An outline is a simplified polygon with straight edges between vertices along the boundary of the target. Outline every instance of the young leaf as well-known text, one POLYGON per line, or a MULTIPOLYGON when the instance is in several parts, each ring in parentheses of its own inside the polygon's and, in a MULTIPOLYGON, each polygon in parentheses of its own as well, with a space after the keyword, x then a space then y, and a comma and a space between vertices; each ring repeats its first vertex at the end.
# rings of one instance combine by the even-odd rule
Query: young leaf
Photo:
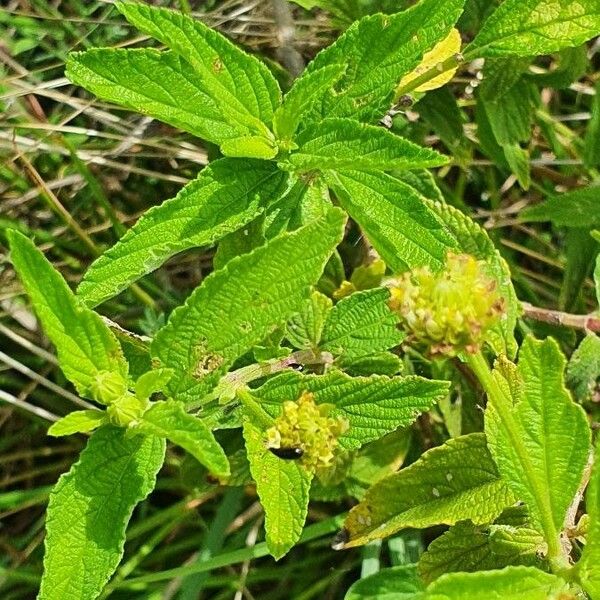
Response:
POLYGON ((201 76, 184 60, 173 52, 162 52, 152 49, 114 49, 110 48, 71 53, 67 59, 65 75, 73 82, 85 88, 100 98, 150 116, 211 142, 218 144, 248 132, 248 129, 238 123, 226 119, 218 102, 206 92, 201 76))
POLYGON ((553 196, 543 202, 525 210, 520 217, 524 222, 539 222, 550 221, 558 226, 581 228, 587 228, 600 225, 600 204, 598 200, 600 193, 600 186, 590 186, 553 196))
POLYGON ((45 544, 44 573, 38 598, 42 600, 63 600, 67 598, 79 598, 89 600, 96 598, 116 568, 123 554, 126 527, 135 506, 148 495, 154 486, 157 473, 163 463, 165 448, 164 442, 155 437, 129 434, 123 429, 105 426, 92 435, 78 462, 60 478, 51 495, 48 508, 47 529, 45 544))
POLYGON ((56 347, 60 366, 68 379, 72 381, 79 393, 90 398, 94 398, 93 388, 100 373, 111 373, 123 381, 127 379, 128 366, 123 356, 120 345, 112 332, 98 314, 89 309, 75 296, 61 276, 27 237, 15 231, 10 230, 6 233, 10 244, 12 262, 32 302, 46 334, 56 347))
POLYGON ((441 446, 428 451, 417 461, 410 466, 381 480, 370 489, 360 503, 352 509, 345 523, 347 538, 346 547, 362 545, 372 540, 384 538, 402 529, 411 527, 422 528, 438 524, 452 524, 469 518, 476 524, 487 523, 499 515, 502 510, 514 502, 514 497, 502 479, 487 448, 485 436, 478 432, 449 440, 441 446))
POLYGON ((288 177, 271 164, 264 161, 225 158, 214 162, 203 170, 196 179, 185 186, 175 197, 146 212, 134 226, 118 242, 91 265, 78 289, 79 294, 87 304, 93 306, 113 296, 144 275, 156 269, 174 254, 190 248, 212 244, 229 233, 242 228, 263 211, 266 205, 284 191, 288 177))
POLYGON ((223 450, 202 420, 186 412, 183 403, 172 400, 155 402, 145 413, 135 429, 144 433, 167 439, 180 446, 192 455, 212 473, 218 477, 229 477, 229 463, 223 450))
POLYGON ((295 348, 302 349, 306 349, 317 348, 322 336, 323 328, 328 314, 332 307, 332 301, 326 296, 315 290, 311 296, 304 304, 302 311, 292 317, 287 324, 286 329, 286 337, 295 348))
POLYGON ((276 560, 284 556, 299 539, 307 515, 310 487, 313 476, 312 472, 305 469, 296 462, 283 460, 275 456, 267 449, 262 430, 246 418, 243 428, 251 474, 256 484, 258 494, 265 513, 265 522, 266 538, 269 551, 276 560))
POLYGON ((489 600, 493 598, 505 600, 547 600, 551 598, 560 598, 563 591, 568 594, 568 585, 563 579, 532 567, 516 566, 511 566, 501 570, 472 573, 456 573, 445 575, 429 586, 422 600, 489 600))
POLYGON ((600 599, 600 571, 599 567, 600 563, 600 462, 598 459, 600 447, 597 446, 593 471, 586 494, 586 509, 590 519, 587 535, 586 542, 581 559, 577 566, 580 580, 584 589, 590 596, 592 600, 596 600, 600 599))
POLYGON ((267 160, 274 158, 277 154, 278 150, 273 141, 261 136, 244 136, 226 140, 222 143, 220 148, 223 155, 231 157, 246 157, 267 160))
POLYGON ((410 425, 419 414, 428 410, 447 393, 447 383, 414 376, 389 378, 385 376, 351 377, 339 371, 333 370, 324 375, 305 375, 295 372, 286 372, 274 377, 253 392, 255 396, 261 400, 261 406, 273 417, 279 416, 282 402, 289 400, 297 400, 304 391, 313 393, 317 404, 331 404, 335 407, 330 416, 341 416, 349 422, 351 428, 339 438, 339 445, 346 450, 353 450, 398 428, 410 425))
POLYGON ((475 39, 464 52, 471 57, 487 57, 512 55, 519 56, 532 56, 552 53, 568 47, 575 47, 600 34, 600 3, 596 0, 553 0, 549 4, 548 0, 505 0, 485 22, 475 39))
POLYGON ((566 374, 568 386, 572 389, 577 400, 583 401, 590 399, 596 387, 597 380, 600 376, 600 338, 596 335, 589 332, 572 355, 569 361, 566 374))
POLYGON ((398 317, 388 308, 389 290, 382 288, 378 288, 353 294, 339 301, 329 314, 324 327, 321 349, 332 352, 335 356, 340 356, 344 361, 358 358, 393 348, 401 343, 405 336, 398 328, 398 317))
POLYGON ((254 134, 268 135, 267 125, 271 124, 274 112, 281 102, 281 92, 275 79, 267 67, 257 59, 244 52, 215 30, 178 12, 134 2, 116 2, 116 7, 136 28, 162 42, 192 65, 201 78, 205 92, 221 110, 224 117, 231 124, 241 124, 254 134))
POLYGON ((414 600, 421 598, 420 594, 425 588, 414 567, 415 566, 401 566, 384 569, 374 574, 356 581, 349 589, 344 600, 414 600))
POLYGON ((512 284, 509 267, 496 248, 484 229, 459 210, 445 203, 425 201, 428 206, 446 226, 454 240, 455 247, 463 252, 471 255, 485 262, 488 273, 497 283, 499 292, 505 300, 506 313, 496 328, 490 332, 491 343, 497 354, 506 354, 512 358, 516 353, 517 345, 514 334, 519 312, 519 302, 512 284))
MULTIPOLYGON (((494 404, 489 403, 486 412, 485 429, 490 449, 501 473, 516 496, 527 504, 533 525, 546 534, 550 531, 560 532, 563 528, 567 511, 580 484, 590 449, 590 432, 584 411, 574 403, 564 385, 563 375, 566 362, 556 341, 549 337, 541 343, 529 336, 520 349, 518 369, 523 382, 520 400, 512 410, 516 431, 510 430, 494 404)), ((556 551, 557 539, 547 539, 550 554, 556 551)))
POLYGON ((378 14, 366 17, 355 23, 333 44, 320 53, 308 67, 306 72, 311 73, 333 64, 340 64, 348 68, 336 86, 336 94, 323 94, 322 102, 314 112, 320 117, 346 117, 366 122, 381 118, 391 104, 396 86, 403 76, 415 69, 425 53, 448 35, 461 14, 465 0, 447 0, 441 4, 438 0, 421 0, 418 4, 407 10, 390 15, 378 14))
POLYGON ((301 172, 330 169, 337 170, 387 171, 395 169, 413 169, 440 166, 447 163, 447 158, 433 150, 419 146, 392 133, 383 127, 363 124, 351 119, 337 119, 330 118, 307 126, 295 140, 298 146, 288 159, 293 169, 301 172))
POLYGON ((237 358, 264 339, 275 327, 281 325, 301 308, 303 301, 309 296, 309 287, 315 284, 322 272, 327 260, 342 237, 345 218, 339 209, 331 208, 325 216, 291 233, 282 235, 250 253, 232 260, 222 269, 211 274, 188 299, 186 304, 173 312, 166 326, 155 336, 151 348, 153 355, 160 359, 164 366, 177 369, 169 387, 176 399, 189 400, 208 390, 233 362, 237 358))
POLYGON ((440 219, 425 205, 423 198, 408 185, 389 175, 382 173, 367 173, 360 171, 348 171, 343 173, 327 172, 325 178, 335 192, 341 204, 354 220, 358 222, 375 248, 389 267, 397 272, 416 267, 426 265, 438 270, 442 268, 447 249, 456 249, 456 244, 440 219))
POLYGON ((69 435, 76 433, 90 432, 106 422, 106 415, 104 411, 94 410, 84 410, 80 411, 75 411, 70 413, 53 424, 48 430, 48 435, 57 437, 69 435))
POLYGON ((430 544, 427 550, 421 557, 418 564, 418 571, 423 580, 428 583, 449 572, 469 572, 500 568, 511 565, 537 566, 541 561, 536 554, 545 548, 545 542, 540 534, 530 528, 505 525, 477 526, 469 521, 462 521, 453 526, 430 544))
POLYGON ((278 138, 291 141, 297 129, 302 123, 305 116, 313 107, 315 103, 326 93, 332 89, 334 85, 345 72, 345 66, 333 64, 314 72, 305 73, 295 80, 291 88, 285 96, 282 105, 276 110, 274 120, 274 131, 278 138))
POLYGON ((154 393, 162 391, 166 389, 168 383, 173 375, 173 371, 170 369, 155 369, 145 373, 138 378, 135 384, 135 394, 138 399, 143 400, 149 399, 154 393))

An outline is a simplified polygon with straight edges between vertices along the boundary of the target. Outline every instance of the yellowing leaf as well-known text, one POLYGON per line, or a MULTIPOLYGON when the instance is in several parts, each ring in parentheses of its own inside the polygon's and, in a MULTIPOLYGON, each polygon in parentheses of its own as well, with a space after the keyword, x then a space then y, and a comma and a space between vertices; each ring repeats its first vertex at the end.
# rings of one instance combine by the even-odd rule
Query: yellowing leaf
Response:
MULTIPOLYGON (((416 69, 404 77, 399 84, 398 89, 404 89, 406 86, 426 72, 435 68, 454 55, 460 52, 461 46, 461 37, 459 31, 454 27, 447 37, 440 42, 430 51, 425 54, 421 62, 416 69)), ((415 92, 424 92, 436 89, 443 86, 451 80, 456 72, 457 67, 443 72, 438 76, 432 79, 413 90, 415 92)))

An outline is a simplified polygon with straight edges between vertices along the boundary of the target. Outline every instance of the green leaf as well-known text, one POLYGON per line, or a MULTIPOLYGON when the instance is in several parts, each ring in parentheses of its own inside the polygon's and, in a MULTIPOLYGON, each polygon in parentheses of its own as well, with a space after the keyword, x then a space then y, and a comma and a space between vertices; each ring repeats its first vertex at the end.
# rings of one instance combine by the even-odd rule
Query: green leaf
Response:
POLYGON ((143 400, 149 399, 153 393, 160 392, 166 389, 168 383, 173 375, 173 371, 170 369, 155 369, 142 374, 137 380, 135 384, 135 394, 138 399, 143 400))
POLYGON ((516 566, 511 566, 501 570, 472 573, 456 573, 445 575, 429 586, 422 600, 545 600, 552 598, 560 598, 562 590, 568 594, 568 586, 565 581, 558 577, 532 567, 516 566))
POLYGON ((411 566, 401 566, 384 569, 368 577, 356 581, 349 589, 344 600, 412 600, 420 597, 419 593, 425 590, 424 586, 417 574, 415 568, 411 566))
POLYGON ((163 463, 165 448, 164 442, 157 438, 131 434, 122 429, 106 425, 92 435, 78 462, 60 478, 50 497, 46 529, 44 568, 39 600, 63 600, 67 598, 95 599, 116 568, 123 554, 126 527, 135 506, 148 495, 154 486, 157 473, 163 463))
POLYGON ((448 159, 434 150, 422 147, 392 133, 383 127, 360 123, 350 118, 345 119, 329 118, 307 126, 295 140, 299 148, 292 153, 288 160, 293 169, 301 172, 330 169, 337 170, 387 171, 395 169, 414 169, 441 166, 447 163, 448 159))
POLYGON ((600 34, 600 2, 596 0, 580 0, 576 2, 568 0, 505 0, 485 22, 475 39, 464 52, 470 57, 487 57, 513 55, 518 56, 532 56, 552 53, 568 47, 575 47, 600 34))
POLYGON ((504 155, 512 173, 516 176, 520 185, 524 190, 528 190, 531 184, 530 163, 529 151, 523 148, 517 143, 512 144, 504 144, 502 147, 504 155))
POLYGON ((273 158, 277 155, 278 151, 273 142, 261 136, 243 136, 232 139, 225 140, 221 145, 221 151, 224 156, 233 157, 247 157, 268 160, 273 158))
POLYGON ((269 551, 277 560, 286 554, 299 539, 307 515, 310 486, 314 474, 293 461, 280 460, 268 450, 261 429, 247 419, 244 422, 244 435, 252 477, 256 483, 257 491, 265 513, 266 540, 269 551))
POLYGON ((275 110, 281 102, 281 92, 275 79, 267 67, 256 58, 244 52, 215 30, 178 12, 134 2, 116 2, 115 5, 130 23, 143 32, 159 40, 191 64, 201 79, 205 92, 220 109, 225 120, 231 124, 240 124, 253 133, 261 135, 269 134, 266 126, 271 124, 275 110))
POLYGON ((331 352, 345 361, 358 358, 396 347, 404 340, 404 334, 398 328, 398 317, 388 308, 389 290, 381 288, 358 292, 339 301, 329 314, 324 327, 321 349, 331 352))
POLYGON ((590 186, 550 197, 546 201, 524 210, 520 216, 521 220, 527 222, 540 222, 549 221, 558 226, 581 228, 588 228, 600 225, 600 204, 597 200, 600 196, 600 186, 590 186))
POLYGON ((446 226, 454 240, 454 248, 471 255, 485 262, 488 275, 496 281, 500 294, 505 300, 506 311, 504 317, 491 333, 490 338, 491 344, 497 354, 506 354, 512 358, 516 353, 517 347, 514 332, 520 311, 519 304, 511 279, 509 267, 484 229, 459 210, 445 203, 425 201, 427 205, 446 226))
POLYGON ((331 404, 335 407, 330 415, 344 417, 350 423, 350 429, 339 438, 339 445, 347 450, 353 450, 398 428, 410 425, 419 414, 428 410, 447 393, 448 386, 446 382, 430 380, 415 376, 389 378, 385 376, 351 377, 337 370, 332 370, 324 375, 304 375, 293 371, 283 373, 271 379, 253 392, 269 415, 275 418, 280 414, 282 401, 298 399, 302 392, 308 391, 313 393, 318 404, 331 404))
MULTIPOLYGON (((517 431, 509 431, 505 426, 505 421, 500 419, 494 404, 489 403, 486 410, 485 429, 490 449, 501 473, 516 496, 526 502, 534 526, 545 532, 553 525, 557 533, 564 527, 567 510, 580 484, 590 450, 590 433, 585 412, 573 402, 564 385, 563 375, 566 362, 556 342, 551 337, 542 342, 529 337, 524 342, 519 353, 518 371, 523 382, 520 394, 521 398, 512 410, 517 431), (515 443, 516 435, 522 448, 521 453, 515 443)), ((550 546, 558 540, 547 540, 550 546)))
POLYGON ((286 337, 295 348, 302 349, 307 349, 316 348, 320 342, 326 318, 332 307, 332 301, 326 296, 315 290, 311 296, 304 304, 302 311, 292 317, 288 322, 286 328, 286 337))
POLYGON ((70 413, 53 424, 48 430, 48 435, 57 437, 69 435, 76 433, 90 432, 106 422, 106 415, 104 411, 94 410, 84 410, 80 411, 75 411, 70 413))
POLYGON ((60 366, 66 377, 73 383, 80 394, 93 399, 92 389, 99 375, 104 372, 112 373, 126 382, 128 367, 117 339, 98 314, 85 307, 69 288, 66 282, 28 238, 18 232, 9 230, 7 234, 11 251, 11 260, 31 300, 47 336, 56 347, 60 366))
POLYGON ((291 88, 285 96, 282 105, 276 110, 274 120, 274 130, 278 138, 285 140, 291 140, 294 134, 303 121, 306 114, 313 108, 315 103, 326 93, 333 90, 333 86, 345 72, 345 66, 333 64, 314 72, 303 73, 299 78, 295 80, 291 88))
POLYGON ((443 266, 447 249, 456 249, 456 245, 443 223, 424 202, 423 198, 409 186, 395 178, 383 173, 367 173, 359 171, 349 171, 344 173, 326 172, 325 177, 329 184, 334 190, 342 206, 361 227, 377 251, 393 271, 400 272, 410 268, 427 265, 439 271, 443 266))
POLYGON ((334 64, 345 65, 346 71, 336 86, 336 94, 324 93, 322 101, 313 113, 315 121, 324 117, 347 117, 366 122, 381 118, 392 102, 395 89, 402 77, 412 71, 420 62, 424 54, 447 36, 460 16, 465 0, 447 0, 441 4, 438 0, 421 0, 418 4, 407 10, 391 15, 378 14, 366 17, 355 23, 333 44, 320 53, 307 67, 307 73, 311 73, 334 64))
POLYGON ((261 341, 278 326, 282 325, 301 308, 304 300, 308 297, 310 286, 316 283, 329 257, 342 237, 345 219, 341 210, 332 207, 326 215, 291 233, 282 235, 250 253, 232 260, 222 269, 213 273, 193 292, 184 305, 174 310, 167 324, 157 333, 151 347, 152 353, 166 366, 176 370, 169 388, 174 397, 183 400, 196 399, 208 390, 236 359, 261 341))
POLYGON ((352 509, 345 523, 347 538, 346 547, 362 545, 372 540, 384 538, 404 528, 423 528, 438 524, 454 524, 461 520, 470 519, 477 524, 490 522, 515 501, 514 497, 502 479, 487 448, 485 436, 478 432, 449 440, 441 446, 429 450, 410 466, 381 480, 370 489, 360 503, 352 509))
POLYGON ((597 380, 600 375, 600 338, 596 335, 589 332, 571 356, 568 364, 566 376, 568 385, 573 390, 575 397, 580 401, 590 400, 596 387, 597 380))
POLYGON ((585 545, 581 559, 577 566, 579 577, 583 587, 593 600, 600 599, 600 476, 600 462, 598 458, 600 454, 600 446, 596 446, 595 461, 591 478, 586 494, 586 509, 590 519, 585 545))
POLYGON ((183 448, 193 456, 211 472, 218 477, 229 477, 229 463, 223 450, 202 420, 186 412, 183 403, 172 400, 153 403, 144 414, 142 418, 134 428, 144 433, 167 439, 183 448))
POLYGON ((559 296, 559 308, 566 312, 574 310, 581 293, 585 280, 592 272, 600 247, 598 241, 591 236, 589 229, 585 227, 580 228, 572 227, 566 230, 564 240, 566 263, 559 296))
POLYGON ((427 550, 421 557, 418 564, 418 571, 423 580, 428 583, 449 572, 470 572, 501 568, 511 565, 537 566, 541 562, 536 553, 543 552, 545 545, 543 538, 537 531, 525 526, 515 526, 503 524, 484 526, 477 526, 469 521, 462 521, 453 526, 430 544, 427 550))
POLYGON ((218 144, 247 132, 247 128, 233 121, 228 121, 223 114, 219 104, 205 90, 202 78, 187 62, 173 52, 162 52, 152 49, 93 49, 88 51, 71 53, 67 59, 65 75, 73 82, 85 88, 100 98, 150 116, 211 142, 218 144))
POLYGON ((242 228, 263 211, 267 203, 283 192, 288 178, 273 165, 262 161, 235 159, 223 159, 214 162, 203 170, 195 180, 188 184, 173 198, 156 207, 150 209, 123 237, 120 241, 107 251, 91 265, 79 287, 78 293, 88 305, 95 305, 117 294, 142 276, 156 269, 172 256, 186 249, 213 244, 227 234, 242 228))

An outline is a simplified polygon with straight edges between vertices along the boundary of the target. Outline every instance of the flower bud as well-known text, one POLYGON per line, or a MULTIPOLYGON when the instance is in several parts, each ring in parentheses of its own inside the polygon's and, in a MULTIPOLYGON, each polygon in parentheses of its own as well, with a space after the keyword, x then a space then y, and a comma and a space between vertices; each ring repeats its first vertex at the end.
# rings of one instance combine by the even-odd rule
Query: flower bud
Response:
POLYGON ((124 395, 127 391, 127 382, 120 374, 108 371, 99 371, 90 386, 90 392, 93 400, 106 405, 110 404, 124 395))
POLYGON ((338 438, 349 428, 349 424, 344 418, 330 416, 332 406, 325 404, 317 405, 314 400, 314 394, 305 391, 297 401, 287 401, 283 403, 283 412, 276 420, 274 425, 267 430, 267 446, 273 449, 294 448, 302 451, 299 462, 308 469, 313 470, 331 465, 338 446, 338 438))
POLYGON ((463 352, 475 353, 480 350, 488 332, 500 319, 504 312, 504 299, 498 294, 496 282, 484 273, 484 263, 469 255, 448 253, 445 270, 435 274, 427 267, 416 269, 389 282, 391 294, 389 305, 400 317, 403 325, 409 333, 409 341, 428 347, 431 355, 455 356, 463 352))
POLYGON ((108 415, 110 422, 116 426, 125 427, 135 424, 142 416, 149 404, 147 400, 141 400, 131 393, 127 392, 120 398, 112 402, 108 407, 106 411, 108 415))

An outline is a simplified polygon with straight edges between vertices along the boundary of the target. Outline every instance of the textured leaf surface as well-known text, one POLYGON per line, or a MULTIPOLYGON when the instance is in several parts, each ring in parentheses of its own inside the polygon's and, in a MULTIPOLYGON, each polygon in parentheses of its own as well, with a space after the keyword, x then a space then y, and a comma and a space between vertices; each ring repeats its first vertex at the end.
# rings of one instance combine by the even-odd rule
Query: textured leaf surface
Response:
POLYGON ((423 528, 438 524, 452 524, 465 519, 470 519, 477 524, 489 522, 499 515, 503 509, 514 502, 514 497, 503 481, 491 456, 487 449, 485 435, 476 433, 449 440, 444 444, 427 452, 417 461, 408 467, 381 480, 370 489, 360 503, 352 509, 345 523, 348 536, 346 547, 361 545, 375 539, 385 538, 402 529, 410 527, 423 528))
POLYGON ((525 210, 521 215, 522 220, 538 222, 549 221, 559 226, 587 228, 600 225, 600 186, 591 186, 551 197, 544 202, 525 210))
POLYGON ((212 433, 200 419, 186 412, 183 404, 177 401, 169 400, 154 403, 144 414, 136 428, 145 433, 167 439, 183 448, 215 475, 219 477, 229 477, 229 463, 223 450, 214 437, 212 433))
POLYGON ((563 48, 578 46, 600 33, 600 0, 505 0, 486 21, 473 42, 466 50, 469 56, 487 57, 508 55, 529 56, 553 53, 563 48))
POLYGON ((423 0, 410 9, 391 15, 378 14, 366 17, 355 23, 333 44, 320 53, 306 70, 312 72, 333 64, 345 65, 347 69, 337 86, 335 95, 327 94, 316 112, 321 117, 349 117, 361 121, 371 121, 382 116, 389 107, 396 87, 402 77, 416 68, 425 53, 448 35, 463 10, 464 0, 447 0, 441 4, 438 0, 423 0))
POLYGON ((336 193, 341 204, 354 220, 358 222, 371 242, 382 258, 395 272, 429 264, 435 271, 441 269, 444 263, 446 250, 456 248, 456 244, 440 219, 425 204, 422 197, 408 185, 384 173, 367 173, 359 171, 350 171, 342 173, 326 172, 326 179, 336 193))
POLYGON ((295 80, 291 88, 285 96, 282 105, 275 111, 274 130, 279 138, 290 140, 303 120, 304 116, 311 110, 316 102, 321 99, 323 95, 329 91, 333 92, 333 87, 343 74, 346 66, 333 64, 313 72, 305 73, 295 80))
POLYGON ((163 441, 151 436, 129 435, 122 429, 107 426, 100 429, 92 435, 78 462, 59 480, 50 497, 47 515, 44 568, 39 600, 91 599, 96 598, 116 568, 123 554, 126 527, 134 508, 154 487, 156 475, 163 462, 165 446, 163 441))
POLYGON ((6 234, 10 243, 12 261, 30 298, 43 327, 45 333, 56 347, 61 368, 67 377, 75 386, 80 394, 91 397, 90 387, 100 371, 108 371, 120 374, 123 378, 127 377, 128 366, 123 356, 120 345, 112 332, 97 314, 85 307, 69 288, 66 282, 28 238, 18 232, 10 231, 6 234))
POLYGON ((262 212, 266 204, 283 192, 287 178, 271 164, 262 161, 238 159, 222 159, 205 168, 196 179, 184 187, 175 197, 147 211, 119 242, 107 251, 91 265, 78 289, 79 294, 89 305, 95 305, 115 295, 142 276, 156 269, 174 254, 190 248, 212 244, 227 234, 243 227, 262 212))
POLYGON ((251 253, 232 260, 222 270, 212 273, 192 294, 184 305, 173 312, 167 324, 155 337, 151 347, 153 355, 160 359, 165 366, 177 369, 170 383, 170 390, 177 399, 191 399, 206 391, 237 358, 264 339, 272 330, 281 325, 301 308, 303 301, 308 297, 310 286, 317 282, 329 257, 342 237, 345 218, 341 210, 332 208, 325 216, 289 234, 284 234, 251 253))
POLYGON ((590 519, 585 547, 580 562, 578 566, 581 580, 584 588, 593 600, 600 600, 600 462, 598 459, 600 446, 596 446, 595 461, 592 474, 586 494, 586 509, 590 519))
POLYGON ((506 311, 501 321, 492 331, 490 337, 492 345, 498 354, 506 354, 511 357, 516 354, 517 348, 514 332, 519 314, 519 303, 511 279, 509 267, 496 248, 484 229, 459 210, 445 203, 426 201, 427 206, 443 221, 454 240, 455 247, 466 253, 486 262, 487 274, 497 282, 499 292, 506 302, 506 311))
POLYGON ((48 431, 48 435, 59 437, 81 432, 89 432, 95 429, 104 423, 106 419, 106 415, 104 411, 92 410, 73 411, 62 418, 51 426, 48 431))
POLYGON ((282 401, 295 400, 306 390, 315 394, 315 402, 335 405, 332 415, 340 415, 349 421, 350 429, 339 438, 339 444, 347 450, 355 449, 400 427, 410 425, 419 414, 428 410, 447 393, 447 383, 414 376, 389 378, 385 376, 351 377, 339 371, 332 371, 324 375, 305 375, 295 372, 289 372, 276 376, 254 391, 255 395, 261 399, 263 407, 271 416, 276 417, 280 414, 282 401))
POLYGON ((556 576, 531 567, 517 566, 512 566, 501 570, 473 573, 457 573, 445 575, 429 586, 423 600, 499 600, 546 600, 560 597, 560 592, 568 587, 565 581, 556 576))
POLYGON ((422 147, 392 133, 383 127, 363 124, 351 119, 325 119, 306 127, 295 140, 299 147, 288 159, 294 169, 304 171, 332 169, 337 170, 387 171, 395 169, 414 169, 439 166, 446 164, 448 159, 434 150, 422 147))
POLYGON ((432 542, 419 560, 418 571, 423 580, 428 583, 447 573, 454 572, 467 572, 482 571, 520 564, 528 566, 533 566, 540 562, 536 553, 545 550, 544 540, 538 532, 527 527, 517 527, 506 525, 476 526, 468 520, 458 523, 432 542))
POLYGON ((277 559, 285 555, 298 540, 302 532, 308 508, 310 486, 313 475, 296 462, 282 460, 273 455, 266 447, 264 436, 260 428, 247 420, 244 423, 244 435, 252 477, 256 483, 258 495, 265 512, 265 524, 267 545, 271 554, 277 559))
POLYGON ((592 333, 588 333, 576 350, 571 356, 568 364, 566 376, 568 385, 573 391, 577 400, 582 401, 590 399, 596 387, 597 380, 600 376, 600 338, 596 335, 592 333))
POLYGON ((526 502, 534 525, 540 527, 551 519, 558 532, 563 528, 567 510, 581 482, 582 475, 590 450, 590 432, 584 411, 574 403, 564 385, 565 360, 556 342, 551 337, 540 343, 531 337, 526 339, 520 350, 518 369, 523 381, 522 398, 513 410, 518 430, 517 434, 528 461, 524 465, 512 439, 509 435, 492 404, 487 407, 485 428, 490 448, 500 471, 517 497, 526 502))
POLYGON ((398 328, 398 317, 388 308, 389 293, 387 289, 380 288, 356 293, 343 299, 337 303, 330 313, 325 323, 321 348, 331 352, 345 360, 351 360, 393 348, 401 343, 405 336, 398 328))
POLYGON ((275 110, 281 101, 281 93, 275 79, 267 67, 257 59, 244 52, 215 30, 178 12, 138 3, 126 2, 117 2, 116 6, 129 22, 142 31, 162 42, 191 64, 202 80, 205 91, 220 108, 225 119, 232 124, 241 124, 256 133, 266 133, 265 124, 270 124, 275 110))
POLYGON ((345 596, 345 600, 412 600, 420 597, 419 593, 425 589, 413 566, 402 566, 384 569, 368 577, 359 580, 352 585, 345 596))
POLYGON ((162 52, 152 49, 112 49, 94 49, 84 52, 71 53, 67 60, 66 76, 75 83, 87 89, 100 98, 150 116, 204 139, 218 144, 247 132, 247 128, 226 120, 218 104, 205 90, 201 76, 184 60, 173 52, 162 52))
POLYGON ((314 291, 311 296, 304 304, 303 308, 298 314, 291 318, 286 327, 286 337, 296 348, 305 349, 316 348, 321 340, 324 325, 328 314, 332 307, 332 300, 319 292, 314 291))

